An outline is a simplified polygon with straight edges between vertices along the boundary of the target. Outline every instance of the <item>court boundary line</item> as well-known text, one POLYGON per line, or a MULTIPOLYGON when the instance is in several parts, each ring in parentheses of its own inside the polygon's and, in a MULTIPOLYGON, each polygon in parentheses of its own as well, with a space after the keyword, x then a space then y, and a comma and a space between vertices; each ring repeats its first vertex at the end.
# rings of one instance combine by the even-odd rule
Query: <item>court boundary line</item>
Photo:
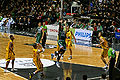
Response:
MULTIPOLYGON (((25 78, 24 77, 12 72, 8 70, 10 72, 7 72, 12 74, 25 80, 27 80, 29 79, 25 78)), ((0 67, 0 68, 4 71, 4 68, 0 67)), ((4 73, 4 72, 3 72, 3 73, 4 73)))

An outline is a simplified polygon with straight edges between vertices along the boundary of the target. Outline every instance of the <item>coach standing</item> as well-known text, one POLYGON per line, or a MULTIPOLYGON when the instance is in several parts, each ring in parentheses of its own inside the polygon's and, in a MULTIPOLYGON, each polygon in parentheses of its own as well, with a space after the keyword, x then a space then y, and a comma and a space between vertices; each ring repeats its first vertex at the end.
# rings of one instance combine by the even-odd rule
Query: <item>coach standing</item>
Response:
POLYGON ((47 35, 48 35, 47 30, 47 25, 46 27, 45 22, 43 22, 43 26, 42 26, 44 30, 44 36, 42 40, 42 45, 45 50, 46 41, 47 35))

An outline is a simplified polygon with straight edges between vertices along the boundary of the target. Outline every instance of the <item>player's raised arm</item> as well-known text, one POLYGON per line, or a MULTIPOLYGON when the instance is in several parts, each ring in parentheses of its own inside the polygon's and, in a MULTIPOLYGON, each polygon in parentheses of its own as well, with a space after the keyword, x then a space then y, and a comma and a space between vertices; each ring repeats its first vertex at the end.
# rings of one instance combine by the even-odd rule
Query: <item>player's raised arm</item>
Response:
POLYGON ((65 32, 67 32, 67 28, 66 19, 64 23, 65 25, 65 32))

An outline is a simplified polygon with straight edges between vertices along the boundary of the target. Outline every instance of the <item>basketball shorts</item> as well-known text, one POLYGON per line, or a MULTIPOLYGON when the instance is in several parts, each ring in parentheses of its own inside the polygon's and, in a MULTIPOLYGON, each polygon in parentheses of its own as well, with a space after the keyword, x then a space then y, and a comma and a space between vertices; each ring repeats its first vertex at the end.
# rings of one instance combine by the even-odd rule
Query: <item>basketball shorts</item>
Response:
POLYGON ((15 58, 15 56, 12 52, 8 51, 6 53, 6 61, 14 60, 15 58))
POLYGON ((66 45, 70 50, 72 46, 72 41, 70 40, 66 40, 66 45))
POLYGON ((38 32, 36 39, 36 43, 40 43, 40 41, 42 37, 43 36, 39 33, 38 32))

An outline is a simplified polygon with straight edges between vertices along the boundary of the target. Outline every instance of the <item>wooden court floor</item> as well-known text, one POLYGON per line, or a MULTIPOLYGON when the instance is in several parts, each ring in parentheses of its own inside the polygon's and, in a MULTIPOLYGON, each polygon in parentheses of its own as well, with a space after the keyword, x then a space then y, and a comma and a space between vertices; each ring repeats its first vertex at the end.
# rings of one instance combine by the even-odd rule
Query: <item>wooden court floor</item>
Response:
MULTIPOLYGON (((63 60, 60 61, 71 63, 80 64, 86 65, 99 67, 103 67, 104 65, 100 58, 100 55, 102 51, 102 49, 98 48, 84 46, 80 45, 76 45, 76 48, 75 45, 73 45, 72 50, 73 54, 73 58, 72 60, 68 60, 69 54, 69 50, 66 51, 63 60)), ((35 42, 35 38, 31 37, 18 35, 14 35, 15 38, 14 43, 14 51, 16 55, 16 58, 32 58, 33 53, 32 52, 32 46, 25 45, 23 44, 27 44, 25 43, 31 44, 35 42)), ((0 80, 25 80, 24 78, 17 76, 10 72, 11 73, 4 73, 2 68, 0 68, 0 80)), ((9 38, 4 38, 1 36, 1 32, 0 35, 0 59, 4 59, 5 58, 6 50, 5 50, 9 40, 9 38)), ((46 49, 44 53, 43 54, 42 56, 41 54, 41 58, 50 59, 52 58, 50 57, 51 53, 55 53, 53 52, 57 49, 56 48, 52 49, 46 49)), ((47 40, 47 44, 52 44, 56 45, 58 43, 55 41, 47 40)), ((118 52, 117 53, 118 55, 118 52)), ((107 60, 108 62, 108 59, 107 60)))

